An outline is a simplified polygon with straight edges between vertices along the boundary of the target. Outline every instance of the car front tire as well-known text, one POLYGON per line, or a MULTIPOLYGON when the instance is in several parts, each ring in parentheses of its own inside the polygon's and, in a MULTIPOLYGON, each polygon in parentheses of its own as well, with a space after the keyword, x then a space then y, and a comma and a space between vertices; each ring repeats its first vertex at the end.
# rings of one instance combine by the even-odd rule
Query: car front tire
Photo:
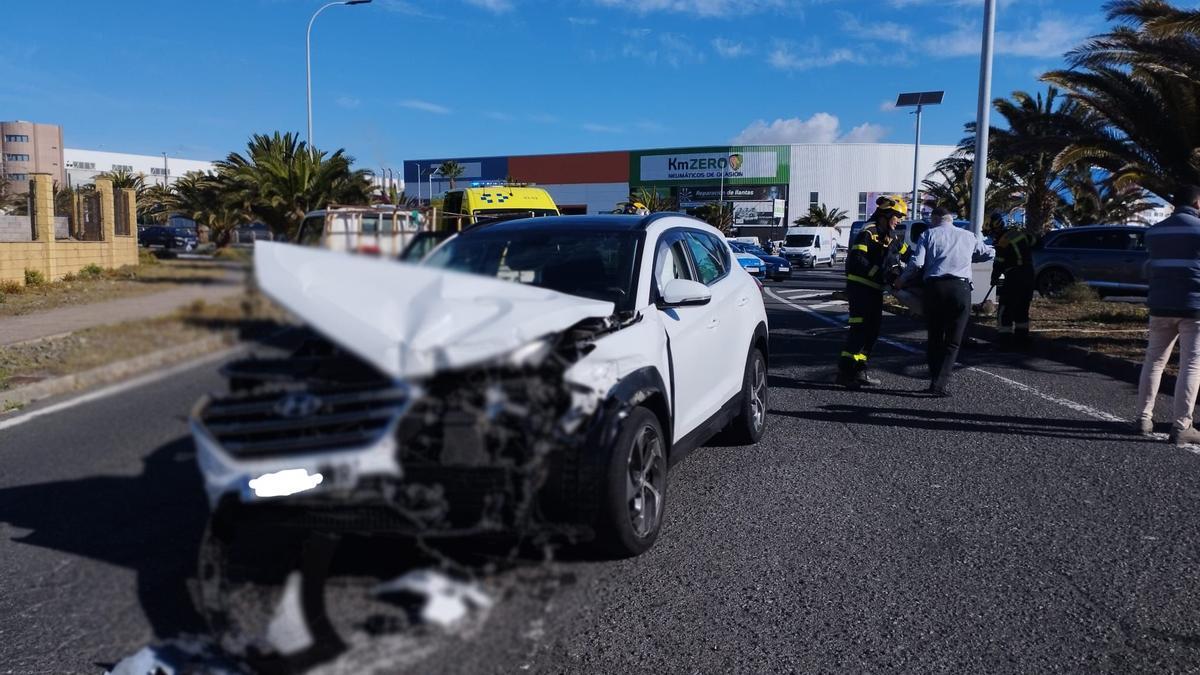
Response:
POLYGON ((656 415, 646 408, 636 406, 623 421, 621 431, 610 452, 605 478, 605 498, 599 525, 600 543, 605 553, 615 557, 631 557, 639 555, 649 549, 655 542, 662 526, 667 488, 667 446, 662 428, 656 415))
POLYGON ((762 351, 756 347, 751 350, 746 366, 739 412, 728 429, 731 442, 741 445, 751 445, 757 443, 765 432, 767 413, 769 388, 767 384, 767 372, 766 361, 762 351))

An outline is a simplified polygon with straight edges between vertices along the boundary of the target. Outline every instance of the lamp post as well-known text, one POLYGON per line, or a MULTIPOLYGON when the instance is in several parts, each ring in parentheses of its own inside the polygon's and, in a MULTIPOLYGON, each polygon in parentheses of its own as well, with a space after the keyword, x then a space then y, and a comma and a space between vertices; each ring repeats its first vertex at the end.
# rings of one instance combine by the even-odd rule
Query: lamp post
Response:
POLYGON ((433 175, 441 173, 442 170, 441 165, 435 168, 431 167, 431 168, 427 175, 429 182, 429 197, 430 205, 432 208, 432 179, 433 175))
POLYGON ((977 236, 981 234, 983 221, 985 216, 985 203, 988 180, 986 173, 989 145, 993 49, 995 25, 996 4, 995 0, 984 0, 984 18, 976 128, 976 141, 973 176, 972 207, 972 227, 977 236))
POLYGON ((916 126, 913 172, 912 205, 912 220, 918 220, 921 213, 919 189, 919 165, 922 112, 924 106, 941 104, 944 96, 944 91, 900 93, 895 107, 915 107, 916 126))
POLYGON ((343 0, 341 1, 328 3, 319 8, 312 16, 308 24, 306 35, 306 70, 307 92, 307 135, 309 148, 313 147, 312 114, 311 58, 311 33, 313 24, 318 15, 330 7, 338 5, 349 5, 369 4, 373 0, 343 0))

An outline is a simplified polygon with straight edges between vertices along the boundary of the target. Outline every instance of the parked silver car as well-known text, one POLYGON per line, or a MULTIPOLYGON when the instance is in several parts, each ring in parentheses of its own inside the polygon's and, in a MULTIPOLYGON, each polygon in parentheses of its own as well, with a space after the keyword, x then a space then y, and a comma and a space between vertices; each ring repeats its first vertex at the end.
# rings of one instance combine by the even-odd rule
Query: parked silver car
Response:
POLYGON ((1145 294, 1148 288, 1145 272, 1147 257, 1144 236, 1147 228, 1138 226, 1092 225, 1067 228, 1050 232, 1036 245, 1033 252, 1037 289, 1043 296, 1057 294, 1075 281, 1084 282, 1102 294, 1126 293, 1131 294, 1145 294))

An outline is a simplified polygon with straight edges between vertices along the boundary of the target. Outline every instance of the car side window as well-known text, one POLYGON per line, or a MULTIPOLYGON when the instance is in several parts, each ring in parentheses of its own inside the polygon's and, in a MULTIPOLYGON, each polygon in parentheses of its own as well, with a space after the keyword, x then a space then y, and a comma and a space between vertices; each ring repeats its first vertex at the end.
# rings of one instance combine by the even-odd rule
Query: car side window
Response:
POLYGON ((1131 232, 1130 235, 1131 240, 1130 243, 1130 249, 1137 251, 1146 251, 1144 232, 1131 232))
POLYGON ((693 280, 684 243, 680 237, 673 237, 663 240, 659 245, 656 259, 655 272, 655 277, 660 293, 669 281, 676 279, 693 280))
POLYGON ((304 220, 302 224, 298 239, 300 244, 306 246, 315 246, 319 244, 324 233, 324 217, 315 217, 304 220))
POLYGON ((713 283, 726 273, 723 262, 715 249, 714 243, 703 233, 686 232, 684 236, 696 266, 700 282, 709 285, 713 283))

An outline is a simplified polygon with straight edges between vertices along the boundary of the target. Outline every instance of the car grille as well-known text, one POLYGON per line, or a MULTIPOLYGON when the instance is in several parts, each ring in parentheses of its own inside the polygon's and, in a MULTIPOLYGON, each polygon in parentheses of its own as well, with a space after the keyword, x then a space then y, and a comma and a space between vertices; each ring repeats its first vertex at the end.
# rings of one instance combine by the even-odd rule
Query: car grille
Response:
POLYGON ((375 442, 394 429, 396 422, 410 406, 414 397, 412 389, 404 384, 373 377, 329 378, 327 369, 314 367, 314 360, 292 358, 285 360, 249 361, 231 365, 226 375, 242 384, 235 393, 205 400, 195 415, 195 422, 230 455, 240 458, 253 458, 305 453, 356 450, 375 442))

